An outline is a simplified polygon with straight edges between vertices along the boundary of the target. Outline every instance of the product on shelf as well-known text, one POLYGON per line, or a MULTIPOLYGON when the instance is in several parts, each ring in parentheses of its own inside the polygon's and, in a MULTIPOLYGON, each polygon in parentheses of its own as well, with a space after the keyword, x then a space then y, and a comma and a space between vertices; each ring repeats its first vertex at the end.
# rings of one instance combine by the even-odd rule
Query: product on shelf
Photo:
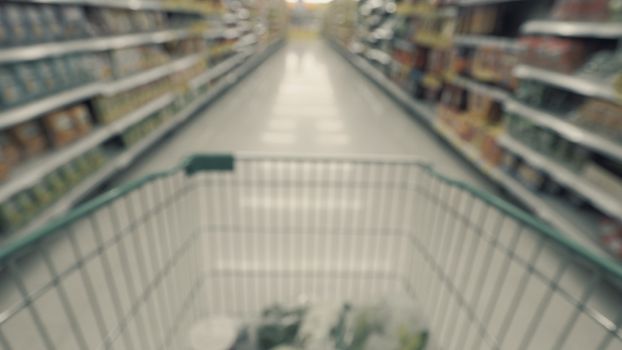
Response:
POLYGON ((586 40, 582 38, 567 38, 543 36, 527 36, 520 39, 523 48, 521 56, 521 60, 523 63, 563 73, 570 74, 576 72, 579 68, 583 66, 591 55, 600 51, 613 49, 610 43, 586 40))
POLYGON ((90 72, 90 57, 86 55, 72 55, 63 57, 22 62, 0 66, 0 107, 8 108, 53 94, 59 91, 92 81, 93 77, 90 72))
POLYGON ((557 117, 562 118, 570 119, 575 111, 580 107, 583 102, 583 97, 573 92, 548 85, 538 81, 525 80, 521 80, 516 91, 515 97, 519 100, 529 105, 554 113, 557 117))
POLYGON ((18 205, 17 200, 11 199, 0 203, 0 231, 5 232, 11 230, 18 227, 26 220, 21 209, 18 205))
POLYGON ((96 147, 63 165, 45 176, 42 181, 36 184, 30 189, 24 190, 16 194, 10 199, 0 204, 0 232, 4 233, 21 228, 31 219, 40 212, 47 208, 78 184, 102 166, 105 162, 106 158, 101 147, 96 147))
POLYGON ((68 109, 67 112, 72 119, 76 131, 79 136, 84 136, 90 132, 92 127, 91 117, 88 108, 84 105, 77 105, 68 109))
POLYGON ((6 108, 11 107, 17 104, 23 100, 25 96, 17 77, 15 73, 11 68, 7 67, 0 67, 0 107, 6 108))
POLYGON ((28 156, 32 156, 41 153, 47 149, 47 143, 45 134, 37 122, 32 121, 26 122, 13 127, 9 131, 10 135, 14 138, 22 151, 28 156))
POLYGON ((588 21, 601 21, 606 20, 619 21, 622 16, 622 6, 618 0, 557 0, 552 11, 552 18, 558 20, 575 21, 573 20, 588 21))
POLYGON ((492 83, 508 89, 513 89, 516 84, 512 71, 515 66, 518 62, 517 53, 516 49, 490 46, 480 46, 474 50, 470 59, 469 74, 478 80, 483 82, 492 83))
POLYGON ((92 29, 89 23, 83 8, 76 6, 60 6, 58 9, 60 17, 62 21, 63 34, 63 38, 68 40, 71 39, 78 39, 91 36, 92 32, 92 29))
POLYGON ((601 240, 607 249, 617 256, 617 257, 622 258, 622 221, 610 218, 603 218, 599 223, 599 230, 601 234, 601 240))
POLYGON ((586 163, 582 170, 581 175, 584 178, 594 186, 601 189, 605 193, 609 194, 614 198, 622 198, 622 162, 596 155, 586 162, 586 163))
POLYGON ((42 120, 50 139, 51 143, 56 147, 61 147, 75 140, 79 135, 79 133, 72 117, 68 110, 61 110, 49 114, 43 117, 42 120))
POLYGON ((6 30, 8 31, 11 45, 15 45, 28 43, 30 39, 30 36, 24 12, 23 13, 24 8, 23 5, 13 4, 7 3, 9 4, 1 4, 0 13, 4 13, 3 19, 6 30))
POLYGON ((94 99, 93 104, 96 117, 99 123, 104 124, 108 124, 133 111, 145 104, 170 91, 171 84, 169 76, 138 87, 128 91, 125 91, 115 95, 106 96, 102 95, 94 99))
POLYGON ((5 163, 11 166, 16 165, 19 161, 21 157, 21 153, 19 147, 16 143, 14 139, 6 132, 0 130, 0 152, 5 163))
POLYGON ((622 105, 616 103, 594 99, 588 99, 579 109, 573 121, 580 126, 611 138, 622 142, 622 105))

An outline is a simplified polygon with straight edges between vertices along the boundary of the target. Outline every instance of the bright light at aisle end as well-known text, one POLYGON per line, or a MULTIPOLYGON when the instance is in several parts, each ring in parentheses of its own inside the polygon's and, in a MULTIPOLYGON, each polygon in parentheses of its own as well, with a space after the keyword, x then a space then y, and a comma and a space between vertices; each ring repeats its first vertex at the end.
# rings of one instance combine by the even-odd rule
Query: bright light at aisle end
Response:
POLYGON ((333 0, 293 0, 285 0, 289 3, 297 3, 301 2, 311 4, 326 4, 332 2, 333 0))

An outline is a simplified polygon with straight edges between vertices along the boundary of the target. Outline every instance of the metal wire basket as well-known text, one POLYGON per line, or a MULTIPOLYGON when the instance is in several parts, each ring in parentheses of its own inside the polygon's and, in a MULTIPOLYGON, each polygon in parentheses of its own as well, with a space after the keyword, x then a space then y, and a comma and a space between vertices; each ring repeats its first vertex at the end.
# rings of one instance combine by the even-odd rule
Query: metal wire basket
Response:
POLYGON ((340 300, 359 303, 402 290, 416 299, 429 323, 432 347, 449 349, 622 349, 622 295, 620 291, 622 271, 619 265, 597 257, 539 221, 502 200, 442 176, 423 163, 406 158, 300 157, 241 154, 193 156, 179 168, 146 177, 109 192, 0 251, 0 349, 188 349, 188 331, 193 323, 209 314, 250 315, 275 302, 289 302, 303 294, 312 300, 340 300))

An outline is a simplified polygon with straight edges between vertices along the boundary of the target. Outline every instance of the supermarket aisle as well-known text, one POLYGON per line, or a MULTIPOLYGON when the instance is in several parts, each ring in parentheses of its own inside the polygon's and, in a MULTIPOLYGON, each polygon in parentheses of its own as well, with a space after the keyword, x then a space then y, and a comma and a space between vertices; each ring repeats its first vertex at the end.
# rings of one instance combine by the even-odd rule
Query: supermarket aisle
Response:
POLYGON ((324 42, 317 40, 305 42, 290 42, 249 76, 149 155, 120 181, 129 179, 171 166, 187 155, 194 152, 237 151, 283 152, 298 154, 310 153, 329 154, 410 154, 432 162, 437 168, 450 175, 487 188, 487 184, 458 157, 447 148, 427 130, 416 122, 392 100, 345 61, 324 42))

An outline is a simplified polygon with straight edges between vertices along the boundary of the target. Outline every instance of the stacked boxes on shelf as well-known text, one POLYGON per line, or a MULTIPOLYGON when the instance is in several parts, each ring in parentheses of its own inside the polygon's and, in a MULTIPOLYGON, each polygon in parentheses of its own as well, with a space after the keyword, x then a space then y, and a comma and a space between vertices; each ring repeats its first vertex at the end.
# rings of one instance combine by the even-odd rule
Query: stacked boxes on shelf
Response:
POLYGON ((424 119, 481 170, 512 192, 536 213, 546 213, 545 219, 563 228, 574 227, 606 246, 615 256, 622 257, 622 93, 622 57, 618 43, 622 35, 622 8, 616 0, 479 1, 373 0, 358 1, 338 0, 333 3, 324 29, 359 67, 353 55, 360 56, 371 65, 384 74, 389 81, 379 83, 395 96, 393 85, 400 88, 418 108, 409 107, 418 114, 430 111, 424 119), (358 15, 352 23, 344 20, 354 13, 358 15))
MULTIPOLYGON (((179 124, 179 113, 187 116, 198 109, 207 97, 198 91, 208 91, 219 76, 215 75, 198 86, 190 84, 194 78, 210 72, 215 64, 235 54, 238 38, 230 38, 216 51, 211 38, 203 28, 222 28, 225 22, 221 10, 214 12, 218 16, 207 16, 203 10, 193 10, 178 4, 155 4, 151 2, 136 1, 126 6, 94 1, 82 4, 51 1, 45 3, 22 1, 0 3, 0 132, 0 233, 28 231, 81 200, 129 163, 124 155, 136 153, 155 143, 154 137, 146 143, 140 141, 159 130, 165 131, 179 124), (195 106, 189 112, 187 105, 195 106)), ((237 62, 218 74, 224 74, 237 67, 242 61, 237 62)), ((212 8, 226 8, 217 0, 212 8)), ((241 18, 235 17, 232 25, 237 25, 241 18)), ((245 21, 259 21, 264 19, 246 18, 245 21)), ((252 48, 255 53, 261 53, 259 48, 252 48)))

